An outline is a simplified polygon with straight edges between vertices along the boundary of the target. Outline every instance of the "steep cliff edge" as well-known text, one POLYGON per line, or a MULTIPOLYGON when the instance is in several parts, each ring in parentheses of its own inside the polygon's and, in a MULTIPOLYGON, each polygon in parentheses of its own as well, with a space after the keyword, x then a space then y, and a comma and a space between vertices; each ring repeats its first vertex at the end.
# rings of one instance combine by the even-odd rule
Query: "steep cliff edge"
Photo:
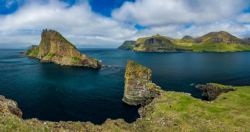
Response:
POLYGON ((136 41, 126 40, 128 41, 126 41, 119 47, 118 48, 118 49, 127 50, 133 50, 134 47, 136 43, 136 41))
POLYGON ((179 50, 175 47, 177 46, 170 40, 172 39, 159 35, 154 35, 154 36, 142 38, 140 38, 137 40, 135 45, 133 49, 134 51, 145 52, 173 52, 179 50))
POLYGON ((87 67, 98 69, 101 68, 101 63, 97 60, 93 58, 91 58, 85 55, 80 53, 73 44, 72 44, 66 39, 58 32, 53 30, 44 30, 41 36, 41 40, 39 46, 32 46, 28 51, 27 49, 26 55, 30 57, 37 58, 41 60, 41 62, 52 62, 57 64, 70 66, 87 67))
POLYGON ((160 87, 155 84, 151 82, 152 71, 148 68, 138 64, 133 61, 128 61, 128 63, 126 67, 125 78, 125 83, 124 96, 122 100, 126 103, 130 105, 144 105, 150 103, 154 98, 160 94, 160 87))
POLYGON ((3 96, 0 96, 0 113, 9 114, 15 115, 20 118, 22 117, 22 112, 18 107, 17 103, 14 101, 7 99, 3 96))

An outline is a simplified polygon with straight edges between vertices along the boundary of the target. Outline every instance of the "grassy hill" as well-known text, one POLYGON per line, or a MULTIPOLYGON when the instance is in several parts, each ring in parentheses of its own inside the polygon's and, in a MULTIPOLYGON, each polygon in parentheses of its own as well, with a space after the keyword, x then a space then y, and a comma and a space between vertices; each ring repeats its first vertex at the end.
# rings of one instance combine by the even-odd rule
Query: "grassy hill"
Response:
POLYGON ((194 38, 190 36, 185 36, 181 39, 174 39, 166 37, 167 36, 155 35, 150 37, 138 38, 134 45, 129 48, 135 51, 146 52, 166 52, 183 51, 204 52, 231 52, 246 51, 250 51, 250 44, 249 42, 232 35, 230 33, 223 31, 219 31, 221 32, 213 32, 209 33, 197 38, 194 38))

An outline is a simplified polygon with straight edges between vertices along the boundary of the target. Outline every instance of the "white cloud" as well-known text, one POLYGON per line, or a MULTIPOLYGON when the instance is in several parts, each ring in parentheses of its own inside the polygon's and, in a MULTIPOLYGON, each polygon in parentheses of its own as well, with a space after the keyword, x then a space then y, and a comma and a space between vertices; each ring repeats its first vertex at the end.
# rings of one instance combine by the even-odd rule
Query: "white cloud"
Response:
POLYGON ((238 18, 238 21, 244 23, 250 23, 250 13, 243 13, 245 14, 241 14, 238 18))
POLYGON ((122 7, 118 9, 113 12, 113 17, 117 19, 117 20, 135 23, 140 23, 138 24, 146 26, 163 25, 172 24, 195 23, 208 23, 234 17, 237 14, 245 8, 249 2, 248 0, 138 0, 135 2, 126 2, 122 7))
POLYGON ((29 3, 22 5, 15 13, 7 15, 0 16, 0 47, 9 46, 23 47, 39 43, 41 31, 45 28, 54 29, 60 32, 73 43, 82 47, 117 47, 125 40, 131 39, 135 40, 139 37, 149 36, 155 34, 160 34, 179 38, 185 35, 191 35, 196 37, 212 31, 219 31, 224 30, 241 37, 244 36, 250 36, 250 15, 246 13, 242 15, 242 10, 250 4, 250 1, 246 0, 137 0, 135 3, 127 2, 113 12, 111 17, 106 17, 93 12, 90 6, 86 0, 77 0, 82 1, 77 4, 69 7, 66 3, 53 0, 48 0, 49 2, 44 3, 39 0, 37 1, 28 0, 29 3), (139 30, 134 28, 135 23, 146 27, 145 29, 139 30))
POLYGON ((210 32, 221 31, 226 31, 236 36, 241 37, 249 35, 248 31, 250 31, 250 26, 245 24, 239 24, 232 22, 214 22, 216 23, 206 24, 197 24, 187 27, 181 24, 172 24, 165 26, 154 26, 140 31, 135 35, 133 39, 140 37, 150 36, 155 34, 159 34, 167 36, 174 38, 181 38, 186 35, 189 35, 194 37, 198 37, 210 32))
POLYGON ((80 4, 69 7, 64 3, 60 2, 51 1, 46 4, 33 3, 25 5, 15 13, 10 15, 0 17, 0 39, 2 44, 11 43, 16 40, 16 42, 29 44, 34 43, 39 43, 37 39, 41 32, 45 28, 53 29, 57 30, 74 42, 76 44, 81 45, 93 44, 97 45, 108 44, 112 45, 120 43, 125 39, 130 37, 136 32, 134 28, 128 25, 121 24, 109 18, 93 13, 89 7, 88 3, 84 2, 80 4), (20 41, 20 37, 18 36, 22 36, 24 41, 20 41))

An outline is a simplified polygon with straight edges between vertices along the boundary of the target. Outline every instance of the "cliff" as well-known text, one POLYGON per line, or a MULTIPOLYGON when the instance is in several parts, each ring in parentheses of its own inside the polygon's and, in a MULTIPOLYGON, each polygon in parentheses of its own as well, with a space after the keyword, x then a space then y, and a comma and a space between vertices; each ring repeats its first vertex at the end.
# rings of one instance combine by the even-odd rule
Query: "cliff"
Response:
POLYGON ((93 58, 91 58, 86 55, 80 53, 73 44, 72 44, 66 39, 58 32, 53 30, 44 30, 41 36, 41 40, 39 46, 32 46, 26 53, 27 56, 40 59, 41 62, 52 62, 57 64, 71 66, 84 67, 88 67, 97 69, 101 68, 101 63, 97 60, 93 58))
POLYGON ((142 38, 139 38, 136 42, 136 44, 134 48, 133 49, 134 51, 147 52, 170 52, 177 51, 176 46, 169 38, 168 38, 160 35, 156 35, 154 36, 142 38))
POLYGON ((250 51, 250 44, 248 41, 238 38, 227 32, 223 31, 218 31, 220 32, 211 32, 200 37, 194 38, 190 36, 185 36, 181 39, 174 39, 167 37, 159 35, 155 35, 150 37, 146 37, 137 39, 136 43, 132 50, 142 52, 175 52, 182 51, 203 52, 229 52, 246 51, 250 51))
POLYGON ((160 91, 160 87, 159 87, 151 81, 152 71, 148 68, 138 64, 132 61, 128 61, 128 63, 126 67, 125 78, 125 83, 124 96, 122 100, 126 103, 130 105, 143 105, 147 104, 153 100, 154 98, 160 94, 159 89, 160 91))
POLYGON ((17 103, 14 101, 7 99, 3 96, 0 96, 0 113, 9 114, 15 115, 16 116, 20 118, 22 117, 22 112, 18 107, 17 103))
POLYGON ((119 48, 118 46, 118 49, 127 50, 133 50, 134 47, 136 43, 136 41, 127 40, 129 41, 125 41, 119 48))

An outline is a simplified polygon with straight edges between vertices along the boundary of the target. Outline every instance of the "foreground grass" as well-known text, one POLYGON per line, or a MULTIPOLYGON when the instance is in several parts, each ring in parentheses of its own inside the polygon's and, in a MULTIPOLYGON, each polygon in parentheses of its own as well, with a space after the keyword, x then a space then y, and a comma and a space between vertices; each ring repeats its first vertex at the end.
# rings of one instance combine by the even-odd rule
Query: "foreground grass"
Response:
MULTIPOLYGON (((122 120, 107 120, 104 124, 100 125, 95 125, 89 122, 85 123, 77 122, 45 122, 39 121, 35 119, 29 120, 24 120, 19 118, 14 115, 7 113, 0 113, 0 131, 25 131, 23 132, 32 131, 142 131, 146 132, 153 131, 200 131, 204 132, 223 131, 229 132, 234 131, 242 131, 242 132, 250 130, 250 86, 246 86, 244 87, 234 87, 236 91, 225 93, 221 95, 215 100, 211 102, 201 100, 194 98, 188 94, 184 93, 174 92, 170 92, 162 91, 160 96, 156 98, 148 105, 140 109, 140 113, 142 117, 135 122, 130 124, 122 120)), ((222 87, 224 85, 217 85, 222 87)))

